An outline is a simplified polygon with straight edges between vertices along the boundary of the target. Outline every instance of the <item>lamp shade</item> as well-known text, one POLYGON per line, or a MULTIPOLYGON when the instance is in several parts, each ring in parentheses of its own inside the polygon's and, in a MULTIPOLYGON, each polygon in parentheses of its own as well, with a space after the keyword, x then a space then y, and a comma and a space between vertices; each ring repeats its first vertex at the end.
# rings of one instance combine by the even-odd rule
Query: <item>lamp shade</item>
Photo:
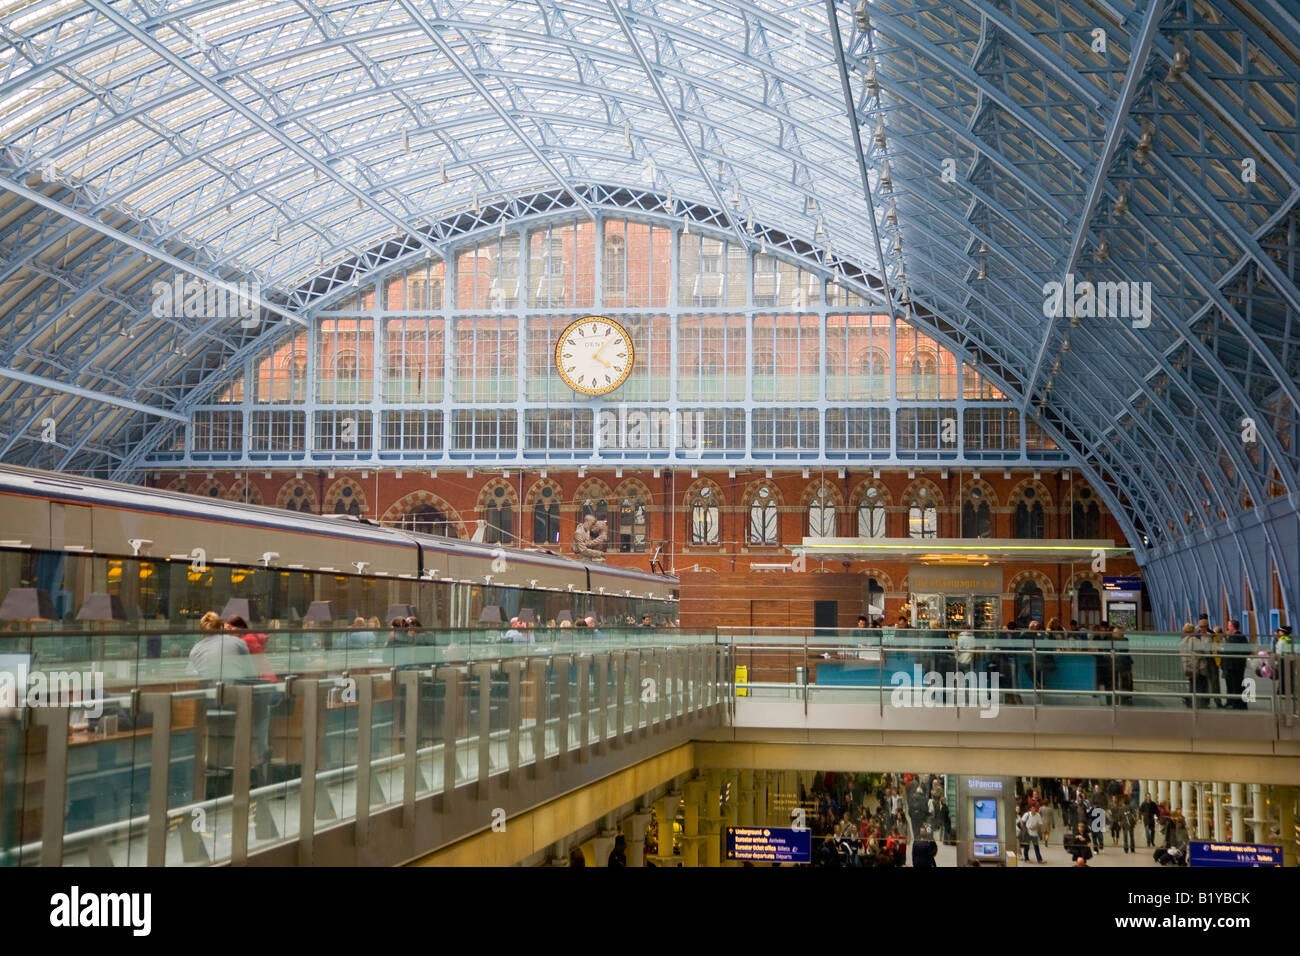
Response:
POLYGON ((248 598, 232 598, 227 601, 221 613, 222 620, 226 620, 233 616, 237 616, 243 619, 246 623, 251 624, 256 620, 260 619, 257 613, 256 601, 248 598))
POLYGON ((518 618, 521 623, 533 624, 537 624, 537 617, 534 610, 530 608, 521 608, 518 614, 518 618))
POLYGON ((7 592, 0 606, 0 620, 32 621, 37 620, 56 620, 57 616, 49 593, 45 589, 31 588, 13 588, 7 592))
POLYGON ((332 601, 324 600, 320 601, 312 601, 303 619, 304 623, 332 623, 334 619, 332 601))
POLYGON ((395 619, 410 617, 416 617, 417 615, 415 606, 410 604, 390 604, 385 614, 384 621, 389 622, 395 619))
POLYGON ((502 609, 499 605, 485 605, 482 610, 479 619, 479 623, 502 623, 504 620, 502 609))
POLYGON ((127 619, 122 603, 117 595, 105 593, 91 593, 84 601, 76 616, 78 621, 123 621, 127 619))
POLYGON ((556 619, 557 624, 567 621, 571 624, 573 623, 573 616, 570 610, 565 609, 558 612, 556 619))

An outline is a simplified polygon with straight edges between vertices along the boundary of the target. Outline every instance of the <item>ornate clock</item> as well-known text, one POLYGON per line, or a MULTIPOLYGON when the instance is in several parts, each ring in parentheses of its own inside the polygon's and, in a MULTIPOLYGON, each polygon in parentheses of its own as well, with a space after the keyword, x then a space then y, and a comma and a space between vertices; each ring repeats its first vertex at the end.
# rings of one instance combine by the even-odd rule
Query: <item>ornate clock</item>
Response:
POLYGON ((556 367, 561 378, 572 390, 589 395, 603 395, 613 391, 623 384, 631 372, 634 360, 634 349, 632 339, 626 330, 614 320, 601 316, 588 316, 575 321, 565 328, 558 338, 555 350, 556 367))

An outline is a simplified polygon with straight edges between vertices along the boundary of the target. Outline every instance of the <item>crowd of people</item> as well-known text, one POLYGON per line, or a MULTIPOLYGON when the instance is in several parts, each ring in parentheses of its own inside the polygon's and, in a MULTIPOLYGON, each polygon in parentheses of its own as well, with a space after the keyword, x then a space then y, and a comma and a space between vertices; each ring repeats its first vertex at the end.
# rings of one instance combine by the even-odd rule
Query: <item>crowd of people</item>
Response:
MULTIPOLYGON (((810 790, 801 790, 801 806, 810 811, 814 866, 895 867, 906 865, 910 846, 912 867, 936 867, 939 844, 955 843, 954 818, 944 791, 944 779, 938 775, 817 773, 810 790)), ((1186 865, 1190 836, 1185 816, 1149 794, 1141 794, 1136 782, 1128 780, 1064 780, 1054 778, 1023 782, 1017 789, 1014 845, 1024 861, 1051 862, 1043 854, 1056 845, 1065 851, 1074 866, 1084 866, 1107 850, 1131 855, 1139 852, 1139 839, 1160 865, 1186 865)))
POLYGON ((1243 632, 1239 621, 1230 618, 1224 626, 1211 627, 1208 615, 1202 615, 1194 626, 1190 621, 1183 626, 1180 643, 1182 668, 1188 683, 1188 696, 1183 699, 1187 706, 1193 706, 1193 696, 1197 707, 1217 707, 1227 709, 1245 709, 1247 705, 1244 689, 1247 676, 1269 678, 1275 677, 1279 657, 1292 654, 1292 628, 1286 624, 1275 629, 1273 650, 1259 649, 1252 655, 1249 650, 1251 641, 1243 632))
POLYGON ((1140 826, 1147 849, 1155 849, 1154 858, 1158 863, 1185 865, 1190 836, 1182 811, 1171 811, 1150 794, 1142 796, 1137 785, 1129 780, 1064 781, 1050 778, 1022 795, 1018 802, 1017 838, 1024 858, 1027 862, 1031 848, 1039 864, 1044 862, 1038 845, 1050 847, 1052 833, 1059 820, 1062 835, 1061 844, 1076 866, 1086 866, 1095 855, 1105 852, 1107 831, 1111 838, 1111 848, 1130 855, 1137 852, 1137 835, 1140 826))
POLYGON ((812 819, 808 821, 813 840, 813 866, 898 867, 906 865, 910 843, 912 867, 925 868, 935 867, 939 843, 948 841, 953 823, 940 776, 933 775, 889 774, 878 776, 826 773, 815 776, 811 792, 801 791, 801 804, 816 807, 812 819))
MULTIPOLYGON (((960 630, 955 637, 946 629, 912 627, 907 616, 900 614, 893 632, 895 637, 928 639, 914 654, 924 670, 982 671, 988 674, 990 686, 995 673, 1006 704, 1022 703, 1022 691, 1051 689, 1061 659, 1075 648, 1062 648, 1057 642, 1105 642, 1108 646, 1095 655, 1092 685, 1087 691, 1113 694, 1118 706, 1131 706, 1135 703, 1134 662, 1125 631, 1104 620, 1088 628, 1074 619, 1065 624, 1053 617, 1045 625, 1033 619, 1024 627, 1009 620, 999 632, 960 630)), ((1215 706, 1232 709, 1246 709, 1245 677, 1275 678, 1279 673, 1279 658, 1293 653, 1292 627, 1284 625, 1275 629, 1272 647, 1253 647, 1237 620, 1228 620, 1225 626, 1211 628, 1208 617, 1203 614, 1197 624, 1185 624, 1179 650, 1189 695, 1183 698, 1184 706, 1192 707, 1191 694, 1197 695, 1197 707, 1215 706)), ((854 635, 867 638, 881 623, 864 615, 859 617, 854 635)), ((1163 689, 1152 685, 1147 692, 1163 689)))

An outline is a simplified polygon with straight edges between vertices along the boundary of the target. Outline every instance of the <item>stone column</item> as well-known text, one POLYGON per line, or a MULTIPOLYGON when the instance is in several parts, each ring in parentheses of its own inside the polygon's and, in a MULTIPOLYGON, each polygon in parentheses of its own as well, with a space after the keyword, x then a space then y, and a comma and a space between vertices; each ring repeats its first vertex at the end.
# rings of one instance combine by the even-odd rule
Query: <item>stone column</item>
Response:
POLYGON ((1202 782, 1197 784, 1196 791, 1197 806, 1196 821, 1196 838, 1202 842, 1208 839, 1207 799, 1206 784, 1202 782))
POLYGON ((1226 841, 1225 818, 1223 796, 1223 783, 1216 781, 1213 785, 1213 813, 1214 841, 1226 841))
POLYGON ((1157 802, 1164 805, 1168 810, 1168 785, 1166 780, 1159 780, 1156 788, 1157 802))
POLYGON ((721 826, 724 820, 720 810, 720 797, 724 775, 721 770, 713 769, 708 772, 707 787, 704 794, 700 820, 703 849, 700 859, 701 865, 716 868, 721 867, 721 826))
POLYGON ((737 805, 737 825, 746 827, 755 825, 755 798, 756 794, 754 772, 749 770, 740 771, 739 780, 739 801, 737 805))
MULTIPOLYGON (((721 861, 721 847, 725 845, 725 828, 738 826, 742 799, 740 779, 740 774, 734 770, 728 770, 723 773, 724 780, 729 786, 729 799, 719 822, 719 853, 721 861)), ((722 865, 729 867, 740 867, 740 861, 722 861, 722 865)))
POLYGON ((1273 791, 1273 799, 1278 805, 1280 816, 1280 841, 1283 848, 1283 862, 1285 867, 1297 867, 1297 845, 1294 837, 1296 821, 1295 810, 1296 788, 1292 786, 1274 786, 1273 791))
POLYGON ((1181 781, 1181 808, 1188 823, 1189 831, 1191 830, 1195 817, 1194 813, 1195 809, 1195 800, 1193 787, 1193 783, 1189 781, 1181 781))
POLYGON ((1239 783, 1230 783, 1230 816, 1233 842, 1240 843, 1245 843, 1249 842, 1244 820, 1244 786, 1239 783))
POLYGON ((617 832, 609 830, 602 830, 592 841, 593 865, 597 867, 608 867, 608 858, 613 849, 617 832))
POLYGON ((1169 781, 1169 801, 1168 808, 1171 814, 1181 809, 1181 789, 1179 785, 1179 781, 1169 781))
POLYGON ((673 856, 674 823, 678 808, 682 799, 682 793, 678 791, 672 791, 655 802, 655 813, 658 825, 658 855, 666 860, 673 856))
POLYGON ((701 804, 706 785, 704 781, 698 779, 688 782, 683 788, 683 804, 684 816, 682 842, 682 862, 684 867, 696 867, 701 865, 701 804))
POLYGON ((629 868, 635 867, 639 868, 645 866, 645 835, 651 816, 649 809, 640 809, 623 820, 622 825, 623 834, 627 845, 626 851, 629 868))
POLYGON ((1253 784, 1249 786, 1252 805, 1251 825, 1252 829, 1252 842, 1261 844, 1267 842, 1268 829, 1266 808, 1262 786, 1258 784, 1253 784))

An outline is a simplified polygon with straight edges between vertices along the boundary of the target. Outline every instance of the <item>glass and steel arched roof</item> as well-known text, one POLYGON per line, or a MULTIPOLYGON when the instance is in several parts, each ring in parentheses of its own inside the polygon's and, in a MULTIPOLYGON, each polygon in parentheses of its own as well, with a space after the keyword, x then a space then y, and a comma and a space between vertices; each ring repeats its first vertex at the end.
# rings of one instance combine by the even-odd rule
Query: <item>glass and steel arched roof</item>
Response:
MULTIPOLYGON (((231 373, 232 360, 300 321, 347 283, 496 223, 562 209, 585 214, 654 208, 844 277, 884 308, 906 313, 995 380, 1061 443, 1119 512, 1139 549, 1191 548, 1225 522, 1245 522, 1290 588, 1300 579, 1293 521, 1300 481, 1300 302, 1295 248, 1300 177, 1300 17, 1288 0, 863 0, 798 3, 769 0, 386 0, 370 3, 299 0, 31 0, 0 5, 0 457, 72 470, 129 476, 144 449, 231 373), (265 322, 259 325, 153 316, 149 289, 179 271, 215 282, 257 281, 265 322), (1110 288, 1110 317, 1050 315, 1048 284, 1068 279, 1110 288)), ((1230 580, 1235 570, 1222 562, 1202 572, 1230 580)))

